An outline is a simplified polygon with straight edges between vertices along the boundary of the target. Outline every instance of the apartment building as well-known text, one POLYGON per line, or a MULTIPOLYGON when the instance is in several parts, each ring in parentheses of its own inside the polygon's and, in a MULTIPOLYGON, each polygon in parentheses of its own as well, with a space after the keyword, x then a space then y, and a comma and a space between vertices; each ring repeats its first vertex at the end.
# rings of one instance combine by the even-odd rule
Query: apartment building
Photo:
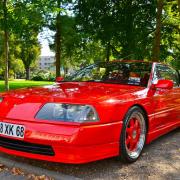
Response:
POLYGON ((39 68, 43 70, 46 70, 55 71, 55 56, 40 56, 39 64, 39 68))

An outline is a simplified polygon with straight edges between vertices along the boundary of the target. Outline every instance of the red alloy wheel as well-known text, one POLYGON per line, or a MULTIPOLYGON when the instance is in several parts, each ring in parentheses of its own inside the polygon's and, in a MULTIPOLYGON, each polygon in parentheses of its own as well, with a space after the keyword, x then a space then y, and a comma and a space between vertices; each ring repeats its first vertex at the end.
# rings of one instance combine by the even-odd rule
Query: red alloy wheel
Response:
POLYGON ((140 137, 141 131, 140 122, 139 124, 138 118, 137 120, 134 116, 134 118, 131 118, 128 125, 126 129, 126 145, 129 151, 134 151, 137 147, 140 137))
POLYGON ((122 131, 121 140, 121 145, 120 143, 121 149, 121 159, 126 162, 133 162, 137 160, 141 153, 145 144, 146 138, 146 132, 147 132, 145 115, 143 111, 138 107, 132 107, 134 108, 130 109, 125 120, 124 121, 124 130, 122 131))

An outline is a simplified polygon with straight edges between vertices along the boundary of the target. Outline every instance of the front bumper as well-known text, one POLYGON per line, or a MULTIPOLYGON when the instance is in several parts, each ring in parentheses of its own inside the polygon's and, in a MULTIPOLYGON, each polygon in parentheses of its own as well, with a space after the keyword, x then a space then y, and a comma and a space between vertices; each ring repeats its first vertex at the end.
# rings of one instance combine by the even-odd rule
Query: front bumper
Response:
POLYGON ((77 126, 57 124, 50 124, 39 122, 35 122, 15 120, 1 120, 0 120, 8 123, 21 124, 25 126, 26 128, 25 138, 24 138, 23 142, 33 143, 47 146, 51 146, 54 152, 54 155, 48 155, 36 154, 29 152, 25 152, 21 150, 16 150, 9 148, 0 146, 0 151, 9 154, 30 158, 35 159, 44 160, 54 162, 69 163, 76 164, 85 163, 102 159, 119 155, 119 140, 121 131, 122 123, 120 122, 116 122, 112 123, 95 125, 81 126, 77 126))

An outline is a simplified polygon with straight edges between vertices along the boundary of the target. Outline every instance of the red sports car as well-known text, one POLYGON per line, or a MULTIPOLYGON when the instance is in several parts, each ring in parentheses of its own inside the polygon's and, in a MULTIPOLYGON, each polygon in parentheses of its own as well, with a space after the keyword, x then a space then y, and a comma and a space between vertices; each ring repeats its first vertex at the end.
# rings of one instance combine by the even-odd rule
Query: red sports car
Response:
POLYGON ((31 158, 56 162, 71 163, 85 163, 110 157, 119 156, 124 162, 133 162, 137 160, 141 154, 144 145, 149 143, 156 138, 176 128, 180 127, 180 81, 178 72, 165 64, 134 61, 115 61, 107 63, 98 63, 87 67, 64 79, 59 78, 59 82, 51 86, 22 89, 0 94, 0 151, 10 154, 31 158))

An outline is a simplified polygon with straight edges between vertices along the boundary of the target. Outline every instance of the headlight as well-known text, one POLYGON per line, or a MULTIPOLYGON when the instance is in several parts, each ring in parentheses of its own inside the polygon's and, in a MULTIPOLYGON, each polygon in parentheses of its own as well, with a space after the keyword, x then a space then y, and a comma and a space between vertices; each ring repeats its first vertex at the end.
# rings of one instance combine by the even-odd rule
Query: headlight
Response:
POLYGON ((92 106, 88 105, 82 105, 66 104, 50 103, 46 103, 38 113, 36 116, 37 119, 48 120, 52 120, 70 122, 95 122, 99 120, 98 116, 95 110, 92 106))
POLYGON ((3 100, 3 97, 0 97, 0 104, 3 100))

